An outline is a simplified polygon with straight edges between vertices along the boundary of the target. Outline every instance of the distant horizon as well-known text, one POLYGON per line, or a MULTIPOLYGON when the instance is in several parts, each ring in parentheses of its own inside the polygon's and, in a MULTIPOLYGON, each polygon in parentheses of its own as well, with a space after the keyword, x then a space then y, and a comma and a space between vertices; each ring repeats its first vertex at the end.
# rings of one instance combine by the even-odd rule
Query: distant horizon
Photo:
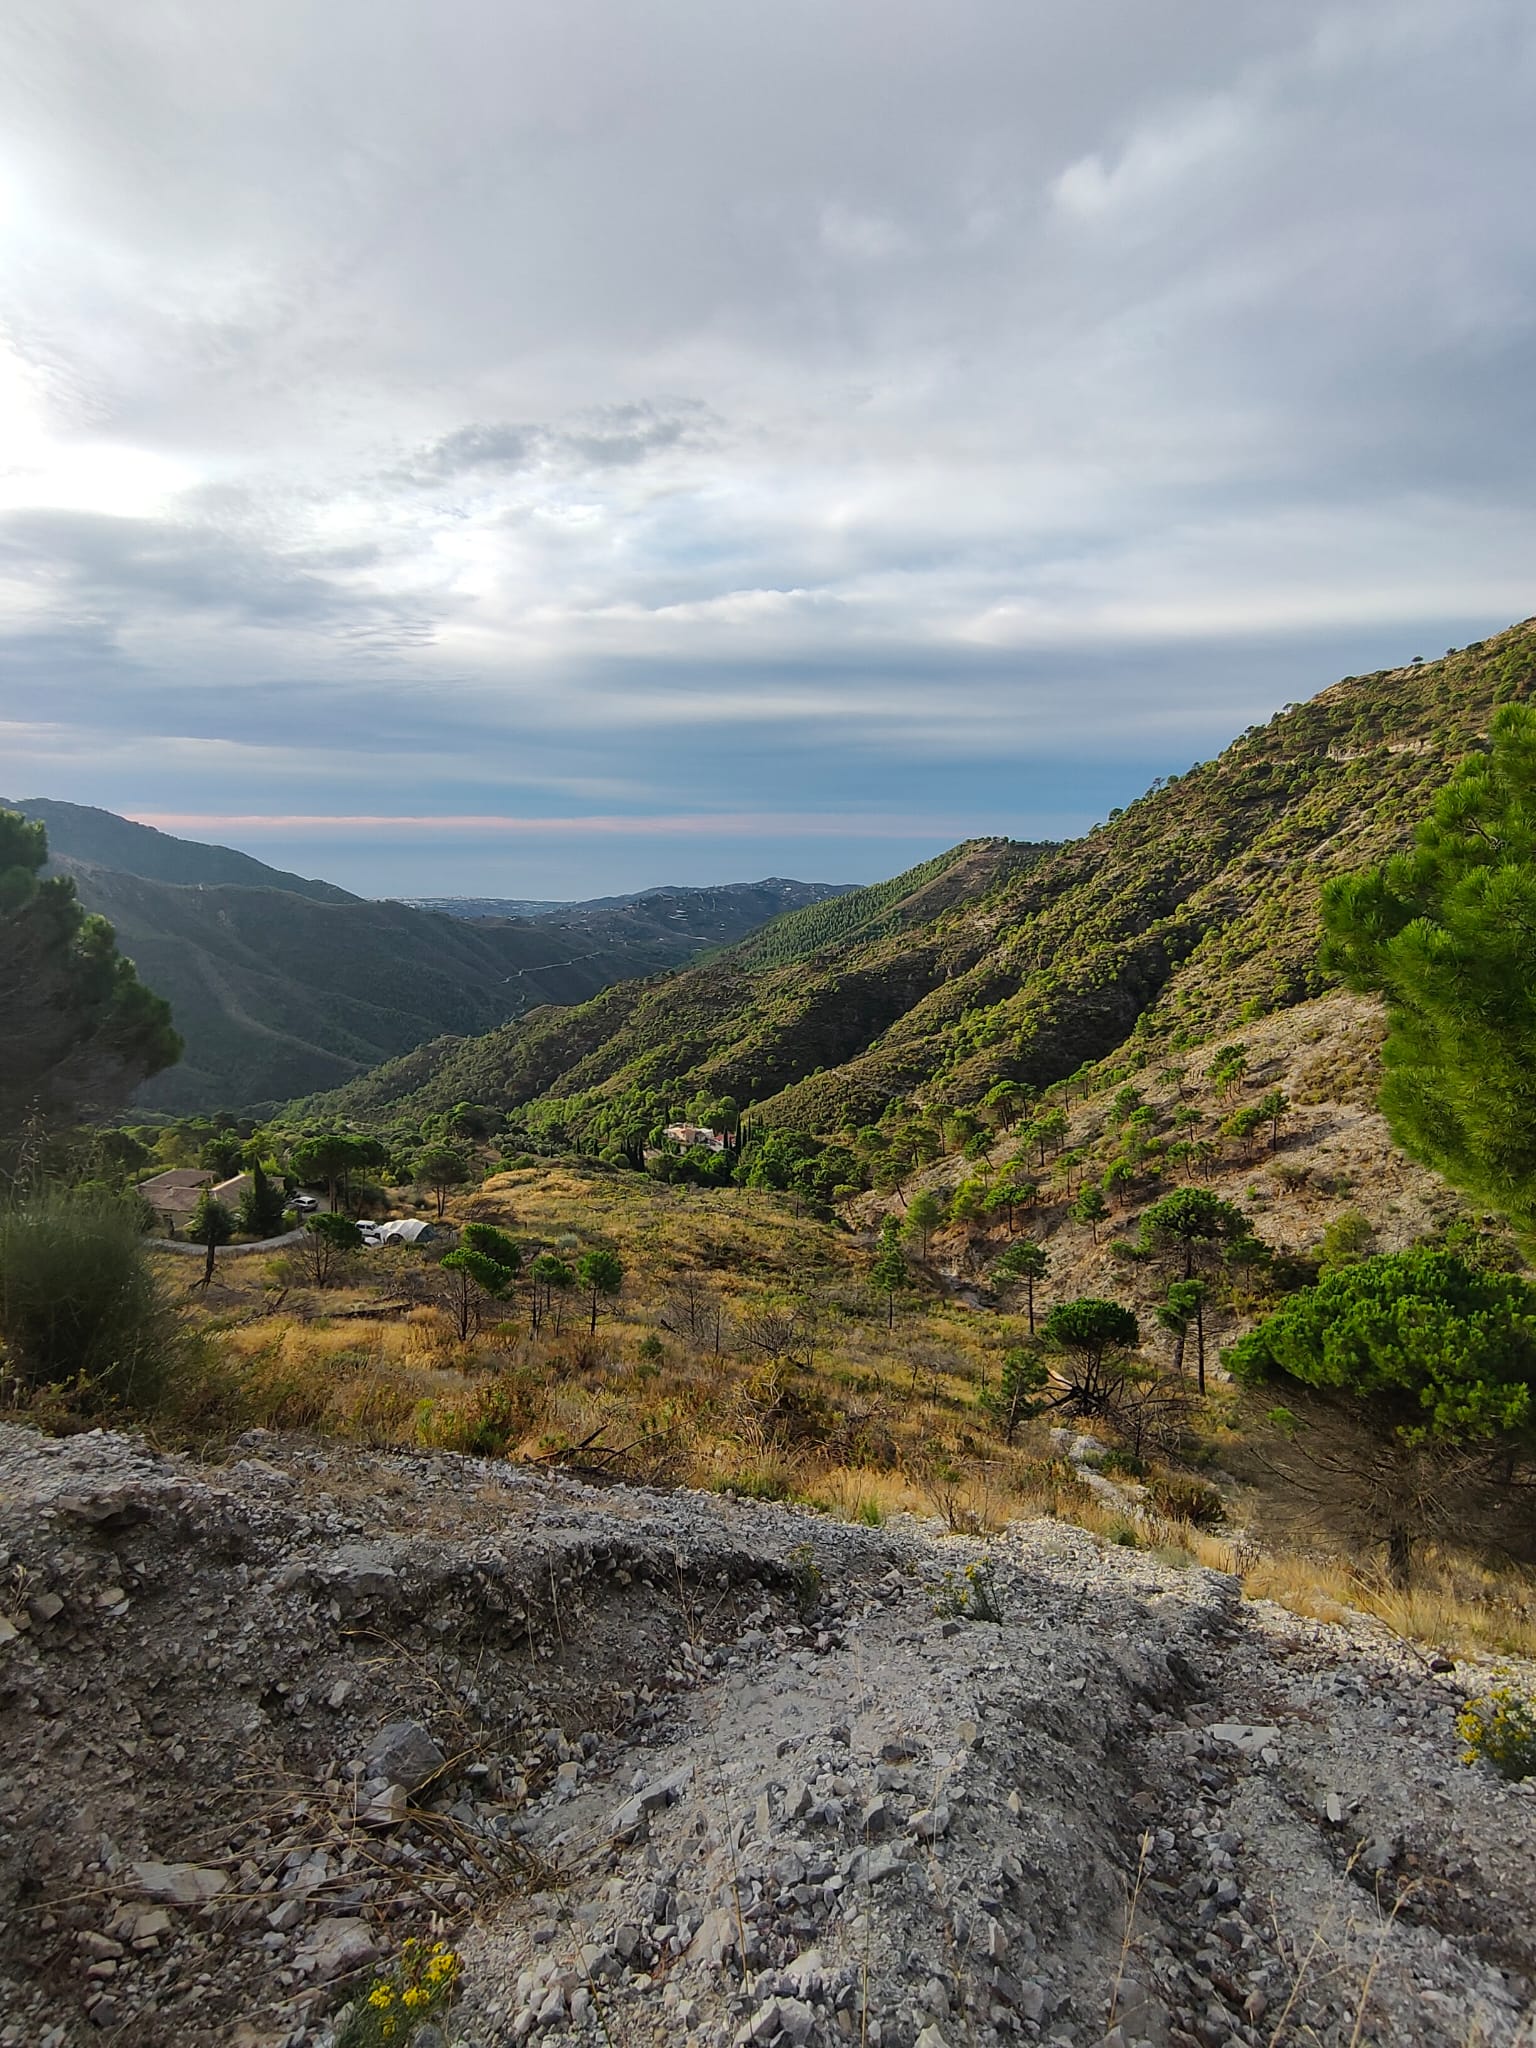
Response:
MULTIPOLYGON (((1033 810, 1008 816, 983 808, 923 817, 888 810, 548 814, 376 812, 342 813, 175 810, 116 804, 99 795, 27 796, 16 801, 60 801, 98 808, 175 836, 229 847, 287 872, 323 880, 375 901, 417 897, 499 897, 564 903, 667 887, 726 886, 727 863, 753 870, 746 879, 822 880, 834 857, 844 886, 863 886, 890 878, 962 841, 992 837, 1029 842, 1075 840, 1147 791, 1153 782, 1219 754, 1244 729, 1351 676, 1404 667, 1419 654, 1382 659, 1374 647, 1351 646, 1356 664, 1277 693, 1273 702, 1245 703, 1246 716, 1217 733, 1205 750, 1147 762, 1114 754, 1081 770, 1076 786, 1099 790, 1102 800, 1090 811, 1033 810), (668 847, 667 879, 638 878, 634 862, 651 841, 668 847)), ((1515 617, 1468 628, 1423 659, 1486 638, 1521 621, 1515 617)))
POLYGON ((380 901, 414 897, 493 897, 566 903, 660 888, 728 886, 731 879, 825 881, 835 858, 839 885, 862 886, 888 879, 963 841, 993 837, 1029 842, 1075 840, 1145 793, 1153 782, 1218 754, 1246 728, 1349 677, 1407 666, 1428 642, 1427 659, 1509 629, 1527 613, 1495 621, 1460 622, 1461 637, 1418 634, 1414 653, 1385 657, 1379 645, 1340 642, 1333 671, 1306 675, 1300 687, 1274 682, 1272 701, 1243 701, 1243 716, 1221 726, 1204 749, 1145 760, 1117 755, 1107 738, 1105 759, 1082 767, 1076 787, 1100 792, 1092 810, 1000 813, 980 803, 973 814, 958 808, 936 818, 878 810, 778 812, 681 811, 664 814, 353 813, 169 810, 111 803, 100 795, 17 799, 68 802, 99 808, 176 836, 230 847, 273 866, 380 901), (640 851, 655 840, 666 843, 670 865, 657 880, 634 869, 640 851))

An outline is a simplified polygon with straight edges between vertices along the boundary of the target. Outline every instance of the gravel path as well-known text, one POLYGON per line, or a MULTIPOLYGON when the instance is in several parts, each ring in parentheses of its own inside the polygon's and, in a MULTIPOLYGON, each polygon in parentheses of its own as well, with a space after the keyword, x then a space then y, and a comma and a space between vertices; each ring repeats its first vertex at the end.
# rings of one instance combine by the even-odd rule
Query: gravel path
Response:
POLYGON ((1236 1582, 1047 1523, 1017 1527, 986 1546, 914 1525, 859 1529, 763 1504, 584 1485, 483 1461, 370 1454, 254 1435, 231 1466, 202 1466, 105 1433, 56 1442, 0 1428, 0 2044, 320 2044, 336 2008, 408 1932, 445 1925, 465 1953, 465 1993, 451 2035, 467 2044, 833 2044, 933 2048, 1019 2040, 1124 2047, 1531 2043, 1536 1799, 1459 1763, 1453 1715, 1486 1672, 1439 1670, 1371 1622, 1329 1627, 1242 1600, 1236 1582), (975 1597, 974 1563, 1002 1614, 994 1623, 934 1611, 975 1597))

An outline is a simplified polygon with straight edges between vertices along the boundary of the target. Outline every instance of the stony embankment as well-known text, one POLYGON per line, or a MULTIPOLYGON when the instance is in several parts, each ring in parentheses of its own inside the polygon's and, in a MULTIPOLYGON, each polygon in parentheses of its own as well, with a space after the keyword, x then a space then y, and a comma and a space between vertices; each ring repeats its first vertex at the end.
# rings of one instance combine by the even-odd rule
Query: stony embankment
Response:
POLYGON ((211 1467, 104 1434, 60 1442, 0 1429, 0 2042, 11 2048, 102 2042, 321 2048, 346 2002, 408 1934, 436 1925, 464 1952, 464 1992, 448 2033, 471 2048, 503 2044, 861 2044, 881 2048, 1029 2041, 1121 2048, 1532 2042, 1536 1798, 1459 1763, 1453 1715, 1486 1672, 1444 1669, 1369 1623, 1326 1627, 1242 1599, 1236 1582, 1054 1524, 1024 1525, 984 1544, 916 1527, 860 1529, 753 1503, 605 1488, 475 1460, 373 1455, 262 1437, 211 1467))

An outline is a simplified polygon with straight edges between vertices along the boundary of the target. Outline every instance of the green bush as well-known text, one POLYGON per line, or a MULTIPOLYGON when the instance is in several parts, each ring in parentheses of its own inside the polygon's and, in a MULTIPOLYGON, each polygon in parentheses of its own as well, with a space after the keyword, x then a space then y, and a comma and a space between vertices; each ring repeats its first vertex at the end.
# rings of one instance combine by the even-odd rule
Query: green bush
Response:
POLYGON ((1147 1468, 1145 1460, 1137 1454, 1113 1447, 1105 1453, 1100 1463, 1100 1471, 1107 1476, 1141 1480, 1146 1476, 1147 1468))
POLYGON ((88 1413, 117 1408, 147 1413, 163 1398, 183 1340, 174 1314, 149 1267, 133 1203, 111 1195, 52 1186, 0 1211, 0 1333, 7 1374, 23 1398, 49 1388, 72 1387, 76 1405, 88 1413))

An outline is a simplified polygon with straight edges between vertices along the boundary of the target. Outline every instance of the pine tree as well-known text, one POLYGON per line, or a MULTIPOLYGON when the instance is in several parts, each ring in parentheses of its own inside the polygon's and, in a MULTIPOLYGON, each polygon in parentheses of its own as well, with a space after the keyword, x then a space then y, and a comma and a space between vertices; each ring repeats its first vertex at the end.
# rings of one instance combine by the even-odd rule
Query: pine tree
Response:
POLYGON ((1510 703, 1494 715, 1489 752, 1464 759, 1417 833, 1414 851, 1325 886, 1325 963, 1355 987, 1384 994, 1388 1019, 1381 1106, 1397 1142, 1475 1198, 1499 1210, 1527 1235, 1536 1234, 1536 710, 1510 703))

